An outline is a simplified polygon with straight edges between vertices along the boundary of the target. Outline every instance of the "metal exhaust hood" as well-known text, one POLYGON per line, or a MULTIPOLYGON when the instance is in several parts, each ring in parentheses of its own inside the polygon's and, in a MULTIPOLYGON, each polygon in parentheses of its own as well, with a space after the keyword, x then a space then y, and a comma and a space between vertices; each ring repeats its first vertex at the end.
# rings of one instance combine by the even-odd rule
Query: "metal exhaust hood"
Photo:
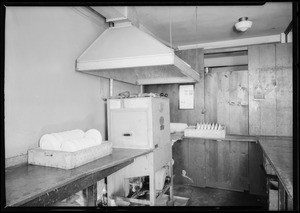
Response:
POLYGON ((200 81, 199 73, 192 69, 191 66, 181 59, 175 54, 174 50, 168 47, 141 30, 130 24, 126 23, 115 27, 110 27, 99 36, 82 54, 76 61, 76 71, 84 72, 90 74, 138 85, 175 83, 186 83, 200 81))

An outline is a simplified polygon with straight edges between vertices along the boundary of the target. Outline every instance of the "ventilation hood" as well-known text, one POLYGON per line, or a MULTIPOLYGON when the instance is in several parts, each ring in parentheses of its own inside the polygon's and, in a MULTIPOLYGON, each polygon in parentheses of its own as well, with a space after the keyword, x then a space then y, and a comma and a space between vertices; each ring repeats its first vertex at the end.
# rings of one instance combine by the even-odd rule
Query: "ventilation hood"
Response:
POLYGON ((170 48, 152 37, 148 34, 140 30, 136 27, 128 23, 126 24, 108 28, 90 45, 76 61, 76 70, 90 74, 138 85, 176 83, 198 82, 200 78, 198 72, 192 69, 191 66, 177 56, 172 48, 170 48))

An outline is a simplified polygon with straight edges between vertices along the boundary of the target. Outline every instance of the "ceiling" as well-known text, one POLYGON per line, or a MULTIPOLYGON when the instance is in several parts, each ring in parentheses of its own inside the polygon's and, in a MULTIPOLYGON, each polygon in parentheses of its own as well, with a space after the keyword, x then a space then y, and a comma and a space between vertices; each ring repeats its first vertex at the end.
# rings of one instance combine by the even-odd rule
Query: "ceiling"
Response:
MULTIPOLYGON (((128 7, 130 11, 134 11, 135 19, 149 31, 154 34, 157 38, 165 43, 170 43, 174 47, 189 45, 230 40, 273 35, 283 33, 286 29, 292 20, 292 2, 269 2, 260 6, 173 6, 142 6, 128 7), (247 16, 253 23, 251 28, 245 32, 237 32, 233 25, 239 20, 237 19, 247 16)), ((93 7, 94 10, 99 11, 106 7, 93 7)))

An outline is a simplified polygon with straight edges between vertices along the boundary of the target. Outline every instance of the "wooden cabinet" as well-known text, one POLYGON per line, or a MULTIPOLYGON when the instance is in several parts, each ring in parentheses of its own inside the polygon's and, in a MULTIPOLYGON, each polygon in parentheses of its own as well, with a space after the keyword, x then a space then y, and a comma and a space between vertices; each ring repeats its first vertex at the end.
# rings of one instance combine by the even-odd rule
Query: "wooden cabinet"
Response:
POLYGON ((209 187, 239 191, 247 191, 252 194, 266 195, 265 180, 260 165, 262 165, 262 160, 259 156, 263 152, 259 149, 259 145, 252 141, 224 140, 219 140, 221 141, 196 138, 184 138, 184 139, 173 144, 173 152, 174 164, 173 168, 175 177, 174 178, 174 184, 187 184, 199 187, 209 187))
POLYGON ((207 140, 206 145, 206 166, 207 164, 206 173, 206 185, 210 187, 228 189, 238 191, 249 191, 249 186, 248 149, 248 142, 230 141, 225 141, 207 140))
POLYGON ((205 187, 206 185, 206 178, 205 174, 206 170, 205 140, 199 139, 193 139, 183 138, 185 139, 175 142, 172 148, 173 153, 172 153, 174 161, 173 169, 174 177, 174 184, 189 184, 194 186, 205 187))

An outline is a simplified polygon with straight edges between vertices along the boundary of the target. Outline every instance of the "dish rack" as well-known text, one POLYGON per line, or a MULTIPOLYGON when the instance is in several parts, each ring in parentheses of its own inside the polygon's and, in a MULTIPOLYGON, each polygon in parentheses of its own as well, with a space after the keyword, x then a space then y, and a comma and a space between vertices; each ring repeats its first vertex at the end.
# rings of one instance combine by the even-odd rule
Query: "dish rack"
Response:
POLYGON ((104 141, 99 145, 87 148, 73 152, 60 151, 54 150, 46 150, 39 148, 28 149, 28 164, 45 166, 58 168, 65 169, 72 169, 88 163, 111 154, 112 152, 112 142, 108 141, 104 141))
POLYGON ((225 138, 226 134, 226 127, 225 125, 217 124, 202 124, 197 123, 196 126, 190 126, 184 130, 184 136, 187 137, 193 137, 210 138, 225 138))

